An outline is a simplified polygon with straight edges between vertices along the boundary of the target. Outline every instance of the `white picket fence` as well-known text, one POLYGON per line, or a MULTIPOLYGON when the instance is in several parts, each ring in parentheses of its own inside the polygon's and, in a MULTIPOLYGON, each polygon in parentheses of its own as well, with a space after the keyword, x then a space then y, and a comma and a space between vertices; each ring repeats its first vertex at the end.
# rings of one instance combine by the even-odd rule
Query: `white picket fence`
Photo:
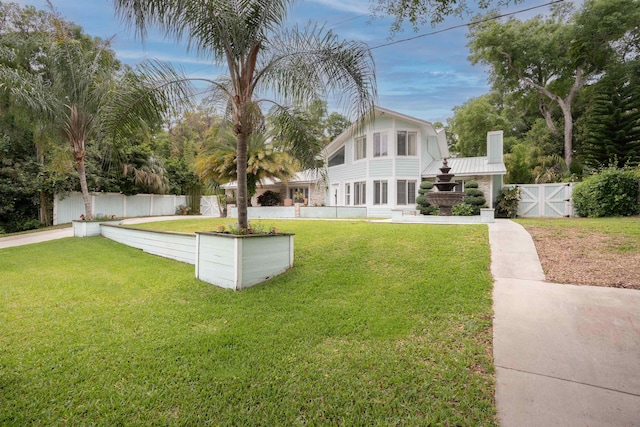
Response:
POLYGON ((573 183, 556 183, 554 184, 528 184, 506 185, 503 187, 510 188, 516 186, 521 189, 521 199, 519 203, 518 214, 519 217, 570 217, 574 216, 572 200, 573 183))
MULTIPOLYGON (((178 206, 187 204, 187 196, 140 194, 129 197, 119 193, 95 193, 90 196, 94 216, 109 216, 113 215, 120 218, 173 215, 178 211, 178 206)), ((54 208, 53 221, 54 225, 68 223, 74 220, 80 219, 80 215, 84 214, 85 210, 81 194, 73 192, 64 196, 56 195, 54 199, 54 208)), ((216 196, 202 196, 201 201, 201 214, 208 216, 220 216, 216 196)))

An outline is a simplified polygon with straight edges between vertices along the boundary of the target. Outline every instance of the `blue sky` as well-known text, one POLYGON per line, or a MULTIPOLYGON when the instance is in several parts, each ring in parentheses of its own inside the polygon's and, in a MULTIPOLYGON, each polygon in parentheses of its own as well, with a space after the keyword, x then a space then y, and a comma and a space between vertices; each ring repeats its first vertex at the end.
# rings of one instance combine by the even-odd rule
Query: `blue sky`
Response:
MULTIPOLYGON (((486 93, 489 89, 486 70, 480 65, 472 66, 467 58, 469 54, 466 44, 467 28, 460 28, 435 35, 372 50, 375 62, 380 106, 432 122, 443 121, 452 116, 452 108, 463 104, 466 100, 486 93)), ((112 45, 119 59, 128 64, 134 65, 148 58, 155 58, 169 61, 192 76, 214 77, 218 71, 210 62, 188 53, 185 46, 163 38, 159 33, 151 33, 144 44, 115 16, 112 0, 52 0, 55 8, 67 19, 81 26, 87 34, 104 38, 114 37, 112 45)), ((342 38, 362 41, 373 47, 389 42, 390 19, 371 19, 369 12, 369 0, 306 0, 295 3, 289 16, 289 22, 303 25, 311 19, 332 29, 342 38)), ((434 28, 426 24, 417 34, 410 28, 395 35, 393 40, 399 40, 468 22, 471 17, 461 18, 451 18, 434 28)), ((546 3, 544 0, 525 0, 521 3, 501 9, 502 13, 515 11, 546 3)), ((46 9, 46 0, 17 0, 22 5, 28 4, 40 9, 46 9)), ((521 19, 538 14, 548 14, 548 6, 517 16, 521 19)))

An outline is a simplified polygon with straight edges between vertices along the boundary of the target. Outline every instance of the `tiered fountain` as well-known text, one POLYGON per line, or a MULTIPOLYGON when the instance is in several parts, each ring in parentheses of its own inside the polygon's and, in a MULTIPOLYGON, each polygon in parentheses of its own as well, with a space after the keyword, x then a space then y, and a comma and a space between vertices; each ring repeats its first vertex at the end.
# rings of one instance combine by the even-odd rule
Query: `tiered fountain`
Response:
POLYGON ((436 176, 437 180, 434 184, 438 191, 426 193, 426 196, 429 202, 433 205, 439 207, 439 216, 452 216, 451 207, 461 202, 464 196, 464 192, 453 191, 457 184, 456 182, 450 182, 454 175, 449 173, 450 169, 446 157, 443 161, 443 166, 439 169, 442 173, 436 176))

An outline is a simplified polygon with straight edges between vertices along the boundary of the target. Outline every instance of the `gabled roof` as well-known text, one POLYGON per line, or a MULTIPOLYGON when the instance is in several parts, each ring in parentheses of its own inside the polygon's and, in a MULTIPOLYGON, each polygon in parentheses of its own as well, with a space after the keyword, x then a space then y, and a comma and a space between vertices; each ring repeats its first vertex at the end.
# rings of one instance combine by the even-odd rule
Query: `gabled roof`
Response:
MULTIPOLYGON (((375 117, 383 117, 381 116, 396 118, 416 125, 421 128, 432 130, 437 137, 438 144, 442 157, 448 157, 449 155, 448 146, 446 140, 444 129, 436 129, 432 123, 427 121, 403 114, 377 106, 374 106, 374 113, 375 117)), ((362 123, 358 121, 356 121, 348 128, 327 145, 324 151, 328 154, 331 154, 343 144, 350 137, 356 134, 361 129, 362 123)), ((368 120, 369 116, 364 118, 368 120)))
MULTIPOLYGON (((506 167, 503 162, 495 163, 488 163, 488 157, 473 157, 447 158, 448 165, 451 169, 449 173, 459 176, 486 175, 502 175, 506 174, 506 167)), ((431 178, 442 172, 438 169, 442 167, 442 160, 433 160, 422 172, 422 177, 431 178)))

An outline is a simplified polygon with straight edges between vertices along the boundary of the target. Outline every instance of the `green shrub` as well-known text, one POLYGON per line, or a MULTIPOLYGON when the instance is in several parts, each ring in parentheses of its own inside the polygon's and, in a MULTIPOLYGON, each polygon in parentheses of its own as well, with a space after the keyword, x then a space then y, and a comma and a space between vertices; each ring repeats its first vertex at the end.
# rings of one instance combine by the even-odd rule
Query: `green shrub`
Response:
POLYGON ((467 188, 465 184, 465 192, 466 196, 471 197, 484 197, 484 192, 481 190, 477 188, 467 188))
POLYGON ((476 215, 475 210, 475 206, 469 204, 465 202, 463 202, 453 206, 452 207, 451 209, 452 215, 459 216, 471 216, 476 215))
POLYGON ((495 212, 497 217, 502 218, 515 218, 517 215, 519 203, 521 196, 521 191, 519 187, 515 187, 511 188, 505 188, 501 189, 497 197, 496 211, 495 212))
POLYGON ((484 196, 484 192, 478 188, 478 182, 471 180, 465 182, 464 187, 465 196, 462 201, 463 203, 472 207, 472 215, 479 215, 481 207, 486 207, 486 200, 484 196))
POLYGON ((416 207, 419 212, 424 215, 437 215, 439 211, 437 207, 430 204, 426 196, 426 193, 430 192, 434 185, 431 181, 423 181, 420 185, 418 190, 419 196, 416 197, 416 207))
POLYGON ((279 193, 274 192, 270 190, 268 190, 257 198, 258 202, 261 206, 277 206, 281 204, 281 198, 279 193))
POLYGON ((629 168, 618 168, 611 166, 590 177, 586 178, 583 182, 576 185, 573 191, 573 206, 578 216, 589 217, 629 216, 638 214, 640 210, 638 199, 640 172, 629 168))

